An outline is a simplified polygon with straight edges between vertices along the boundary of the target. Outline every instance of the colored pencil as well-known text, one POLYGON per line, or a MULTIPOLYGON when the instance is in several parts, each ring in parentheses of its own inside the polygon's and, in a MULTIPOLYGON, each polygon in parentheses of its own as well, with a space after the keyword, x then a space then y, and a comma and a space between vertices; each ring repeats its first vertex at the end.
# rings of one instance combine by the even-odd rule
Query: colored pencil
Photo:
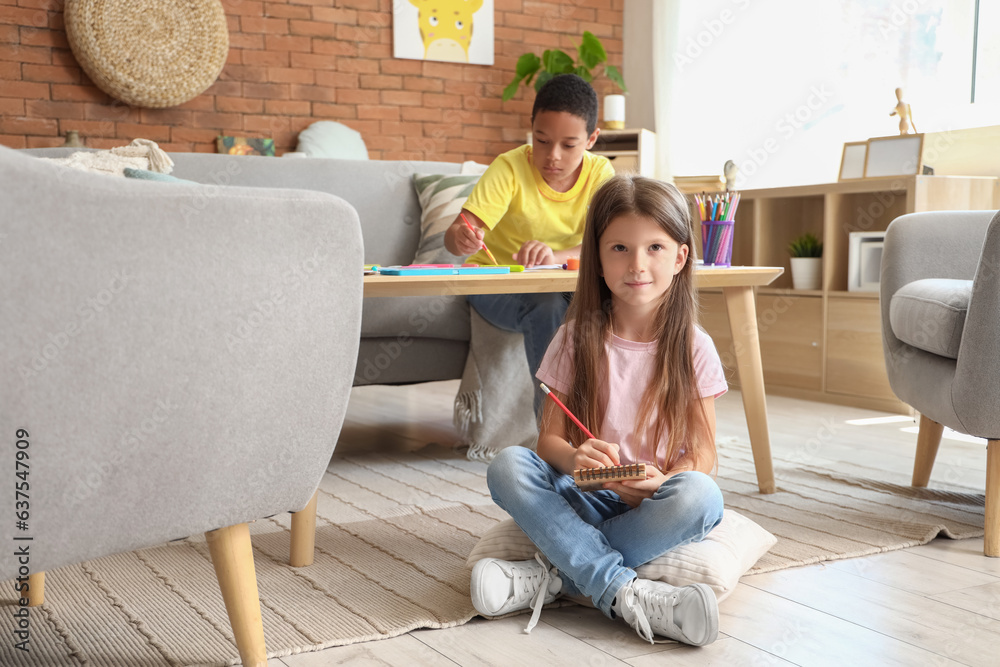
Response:
MULTIPOLYGON (((482 242, 482 248, 494 265, 500 266, 493 255, 484 242, 482 242)), ((460 215, 463 220, 468 228, 475 233, 475 229, 468 220, 464 214, 464 212, 460 212, 460 215)))
POLYGON ((702 222, 733 221, 741 197, 740 193, 733 191, 728 191, 720 194, 710 195, 703 193, 694 197, 702 222))
POLYGON ((544 383, 540 383, 540 386, 544 393, 554 401, 575 424, 591 439, 596 439, 595 437, 577 418, 562 402, 544 383))

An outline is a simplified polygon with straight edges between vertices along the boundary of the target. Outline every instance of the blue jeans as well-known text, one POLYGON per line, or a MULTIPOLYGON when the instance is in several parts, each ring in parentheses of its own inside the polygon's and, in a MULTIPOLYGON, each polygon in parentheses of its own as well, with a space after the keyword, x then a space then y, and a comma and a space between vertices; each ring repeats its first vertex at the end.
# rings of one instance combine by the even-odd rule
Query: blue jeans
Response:
POLYGON ((563 322, 571 294, 567 293, 525 293, 513 294, 471 295, 467 297, 469 303, 481 317, 494 326, 507 331, 522 333, 524 337, 526 354, 532 382, 535 386, 534 407, 537 416, 540 412, 543 395, 535 380, 534 376, 555 333, 563 322))
POLYGON ((611 491, 579 491, 570 475, 563 475, 527 448, 515 446, 503 449, 489 465, 487 479, 493 500, 506 511, 558 571, 563 583, 562 593, 590 597, 597 608, 613 619, 610 608, 619 590, 636 577, 635 568, 679 546, 703 539, 723 518, 723 499, 719 487, 711 477, 701 472, 682 472, 665 481, 652 496, 633 509, 611 491))

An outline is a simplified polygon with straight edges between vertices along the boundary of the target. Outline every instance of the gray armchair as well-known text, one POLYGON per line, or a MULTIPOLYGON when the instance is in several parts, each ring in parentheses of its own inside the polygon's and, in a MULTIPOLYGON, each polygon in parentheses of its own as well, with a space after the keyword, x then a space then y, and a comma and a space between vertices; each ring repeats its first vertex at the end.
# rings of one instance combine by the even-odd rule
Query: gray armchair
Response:
POLYGON ((265 647, 247 522, 281 512, 302 510, 311 499, 327 466, 343 422, 357 357, 362 295, 362 241, 356 211, 337 197, 317 192, 155 183, 78 172, 0 147, 0 452, 7 473, 4 500, 6 545, 0 552, 0 580, 29 577, 34 590, 20 590, 30 605, 40 601, 41 572, 62 566, 205 532, 243 664, 265 665, 265 647), (18 560, 14 545, 30 546, 30 558, 18 560), (15 509, 14 481, 24 486, 15 509))
POLYGON ((1000 556, 1000 214, 990 211, 917 213, 901 216, 888 226, 883 249, 880 289, 883 341, 888 377, 894 393, 921 414, 912 484, 919 487, 927 486, 944 427, 988 440, 985 515, 985 555, 1000 556))

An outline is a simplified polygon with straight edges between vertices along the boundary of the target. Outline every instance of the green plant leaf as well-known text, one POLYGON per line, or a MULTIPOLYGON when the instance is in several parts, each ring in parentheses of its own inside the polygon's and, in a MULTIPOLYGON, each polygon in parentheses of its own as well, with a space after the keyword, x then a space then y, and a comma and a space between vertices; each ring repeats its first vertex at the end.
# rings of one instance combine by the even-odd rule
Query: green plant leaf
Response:
POLYGON ((589 69, 593 69, 596 65, 607 61, 607 54, 602 44, 598 38, 589 31, 584 31, 582 41, 578 49, 578 54, 583 65, 589 69))
POLYGON ((540 58, 533 53, 525 53, 518 59, 515 70, 518 82, 523 79, 532 77, 541 67, 542 63, 540 58))
POLYGON ((539 73, 534 86, 536 92, 540 90, 542 86, 556 75, 551 72, 547 71, 543 71, 539 73))
POLYGON ((505 87, 502 94, 502 100, 507 101, 513 98, 516 94, 520 84, 522 80, 521 78, 515 78, 512 82, 505 87))
POLYGON ((585 67, 581 65, 576 68, 573 73, 579 76, 584 79, 587 83, 591 83, 594 78, 590 71, 585 67))
POLYGON ((547 50, 543 53, 542 61, 545 71, 555 74, 569 73, 574 71, 574 62, 572 58, 562 50, 555 49, 547 50))
POLYGON ((790 242, 788 248, 789 254, 793 257, 822 257, 823 243, 812 233, 805 233, 790 242))
MULTIPOLYGON (((519 84, 531 85, 534 78, 533 88, 537 91, 555 75, 573 72, 591 84, 595 77, 594 68, 607 61, 607 53, 598 37, 588 31, 584 31, 581 43, 577 48, 578 61, 562 50, 556 49, 545 50, 540 58, 532 53, 525 53, 517 61, 515 78, 503 89, 502 99, 506 101, 516 96, 519 84)), ((603 72, 624 92, 628 92, 620 71, 617 67, 607 65, 603 72)))
POLYGON ((606 76, 614 82, 621 89, 623 93, 628 93, 622 76, 617 67, 611 65, 607 65, 604 71, 606 76))

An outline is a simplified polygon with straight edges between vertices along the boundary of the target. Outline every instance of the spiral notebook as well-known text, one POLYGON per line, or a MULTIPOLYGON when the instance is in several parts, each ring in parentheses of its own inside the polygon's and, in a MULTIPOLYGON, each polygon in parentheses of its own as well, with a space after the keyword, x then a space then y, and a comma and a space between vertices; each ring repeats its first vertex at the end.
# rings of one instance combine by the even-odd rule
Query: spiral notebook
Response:
POLYGON ((600 489, 603 484, 610 482, 619 482, 629 480, 642 480, 646 478, 645 463, 622 465, 573 470, 574 481, 580 489, 586 491, 600 489))

